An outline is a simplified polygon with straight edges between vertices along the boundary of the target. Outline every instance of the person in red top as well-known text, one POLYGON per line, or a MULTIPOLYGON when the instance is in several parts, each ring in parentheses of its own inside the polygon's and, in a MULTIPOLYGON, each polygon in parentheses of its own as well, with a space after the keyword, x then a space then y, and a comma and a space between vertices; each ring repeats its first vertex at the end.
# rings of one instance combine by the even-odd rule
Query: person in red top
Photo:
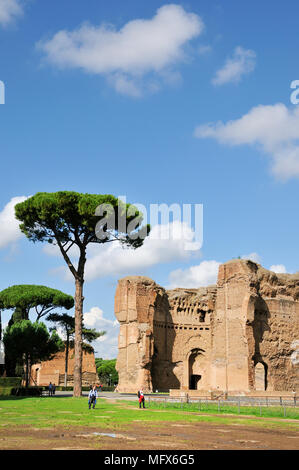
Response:
POLYGON ((144 409, 145 407, 145 400, 143 391, 142 389, 138 391, 138 392, 139 407, 140 409, 142 404, 144 409))

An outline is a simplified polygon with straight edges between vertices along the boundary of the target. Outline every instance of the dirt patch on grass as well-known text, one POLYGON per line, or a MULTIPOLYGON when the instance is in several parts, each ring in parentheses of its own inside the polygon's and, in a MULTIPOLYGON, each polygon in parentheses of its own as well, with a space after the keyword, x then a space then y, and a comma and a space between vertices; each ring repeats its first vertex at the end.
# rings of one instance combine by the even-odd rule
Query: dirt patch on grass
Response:
POLYGON ((19 426, 12 426, 0 429, 0 449, 24 449, 28 450, 59 449, 97 449, 108 450, 125 449, 162 450, 168 449, 191 450, 223 449, 228 450, 252 449, 269 450, 299 450, 299 431, 284 429, 270 429, 240 424, 237 428, 233 425, 219 425, 205 422, 187 423, 175 422, 171 424, 164 422, 160 423, 158 428, 149 427, 147 423, 135 421, 126 425, 126 429, 117 430, 98 427, 63 427, 63 426, 39 429, 25 425, 19 426))

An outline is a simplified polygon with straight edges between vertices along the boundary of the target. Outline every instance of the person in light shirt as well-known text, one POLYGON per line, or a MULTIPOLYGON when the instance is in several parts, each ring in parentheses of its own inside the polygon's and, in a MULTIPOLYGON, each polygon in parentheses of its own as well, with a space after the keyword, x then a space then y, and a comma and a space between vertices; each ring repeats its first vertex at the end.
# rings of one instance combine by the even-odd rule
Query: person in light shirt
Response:
POLYGON ((88 396, 89 400, 88 401, 89 409, 91 409, 91 404, 94 410, 96 404, 97 394, 96 386, 94 385, 90 391, 88 396))

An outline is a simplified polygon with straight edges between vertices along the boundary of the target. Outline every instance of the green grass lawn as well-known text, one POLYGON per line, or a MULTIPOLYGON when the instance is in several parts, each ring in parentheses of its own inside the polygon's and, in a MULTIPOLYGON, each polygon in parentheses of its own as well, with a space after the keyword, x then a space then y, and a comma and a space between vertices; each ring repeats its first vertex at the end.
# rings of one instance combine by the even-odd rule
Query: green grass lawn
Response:
MULTIPOLYGON (((287 426, 291 429, 298 429, 298 423, 290 422, 282 417, 280 409, 263 408, 263 417, 259 418, 260 410, 249 407, 241 407, 240 413, 259 417, 256 420, 232 415, 238 413, 238 407, 226 406, 219 414, 217 405, 210 404, 201 406, 201 412, 197 404, 184 405, 182 409, 180 404, 172 404, 156 403, 152 402, 149 408, 139 410, 137 401, 113 401, 101 398, 97 402, 96 408, 89 410, 87 398, 59 397, 24 398, 12 397, 0 397, 0 429, 10 426, 27 426, 37 428, 45 428, 58 427, 71 428, 76 426, 99 427, 114 430, 124 429, 135 421, 144 422, 148 426, 158 426, 162 422, 180 422, 189 423, 204 422, 230 424, 235 423, 267 427, 282 426, 287 426), (232 414, 225 417, 225 413, 232 414), (270 417, 278 419, 269 420, 270 417)), ((299 419, 298 411, 288 408, 286 418, 299 419)))
POLYGON ((151 409, 156 409, 167 410, 169 409, 182 411, 198 412, 202 413, 233 414, 252 416, 276 418, 280 418, 299 419, 299 407, 262 406, 249 406, 251 405, 243 406, 232 405, 222 401, 220 405, 208 402, 188 403, 190 404, 182 403, 169 403, 162 401, 153 401, 149 404, 151 409))

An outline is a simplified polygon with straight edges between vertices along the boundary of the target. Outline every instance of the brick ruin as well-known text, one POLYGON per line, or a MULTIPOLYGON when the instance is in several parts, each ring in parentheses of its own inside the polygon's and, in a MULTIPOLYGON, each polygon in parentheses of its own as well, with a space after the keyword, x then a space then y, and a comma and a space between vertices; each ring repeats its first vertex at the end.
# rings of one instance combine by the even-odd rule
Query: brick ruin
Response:
POLYGON ((217 285, 196 289, 182 289, 166 290, 147 277, 131 276, 121 279, 118 284, 115 297, 115 314, 120 324, 118 357, 116 367, 119 374, 118 392, 135 392, 142 386, 145 391, 191 390, 233 392, 237 393, 252 392, 299 391, 299 274, 276 274, 251 261, 238 259, 227 262, 219 267, 217 285))
MULTIPOLYGON (((34 364, 31 369, 31 380, 30 385, 48 386, 50 381, 51 383, 56 385, 63 386, 65 377, 65 352, 58 352, 51 360, 42 362, 37 364, 34 364)), ((86 351, 83 351, 82 358, 82 385, 85 386, 96 383, 98 381, 98 377, 96 369, 94 353, 90 353, 86 351)), ((67 386, 73 386, 74 358, 74 350, 71 349, 69 352, 67 382, 67 386)))

